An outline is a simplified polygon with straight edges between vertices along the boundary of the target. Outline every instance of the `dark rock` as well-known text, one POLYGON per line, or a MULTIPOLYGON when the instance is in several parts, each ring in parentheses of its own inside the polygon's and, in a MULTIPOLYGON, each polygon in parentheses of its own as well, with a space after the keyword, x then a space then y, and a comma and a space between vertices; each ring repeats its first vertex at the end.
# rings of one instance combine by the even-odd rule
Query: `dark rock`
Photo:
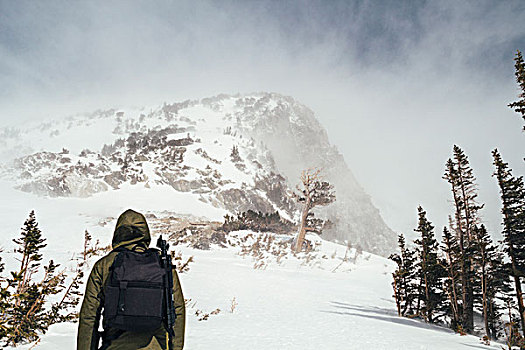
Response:
POLYGON ((210 238, 210 242, 213 244, 217 244, 226 243, 226 239, 225 234, 224 232, 213 232, 210 238))
POLYGON ((192 245, 192 248, 203 250, 209 250, 210 248, 210 243, 209 239, 203 238, 196 242, 192 245))
POLYGON ((104 176, 104 181, 109 185, 115 189, 118 189, 120 184, 122 184, 126 179, 124 175, 120 172, 116 171, 108 175, 104 176))

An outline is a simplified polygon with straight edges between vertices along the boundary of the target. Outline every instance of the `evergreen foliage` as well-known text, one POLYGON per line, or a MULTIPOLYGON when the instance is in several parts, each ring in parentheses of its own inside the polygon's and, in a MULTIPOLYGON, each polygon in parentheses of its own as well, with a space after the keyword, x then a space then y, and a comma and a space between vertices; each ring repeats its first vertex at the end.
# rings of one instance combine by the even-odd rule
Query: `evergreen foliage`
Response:
POLYGON ((521 325, 522 331, 525 336, 525 309, 521 284, 521 278, 524 277, 525 267, 525 190, 523 181, 523 177, 514 177, 507 163, 503 162, 502 158, 497 149, 492 152, 494 160, 494 165, 496 169, 494 175, 497 179, 500 189, 500 194, 502 202, 503 226, 503 234, 505 246, 505 252, 510 260, 508 267, 509 274, 513 277, 517 303, 521 321, 521 325))
MULTIPOLYGON (((20 237, 12 240, 17 246, 14 252, 19 255, 20 267, 15 271, 11 271, 7 278, 0 278, 0 340, 4 340, 6 345, 17 345, 25 342, 38 340, 40 333, 45 333, 50 325, 57 322, 69 321, 76 318, 75 308, 79 301, 80 295, 79 289, 82 277, 82 265, 78 264, 76 272, 68 286, 65 270, 59 270, 59 265, 52 260, 42 268, 41 263, 43 256, 41 250, 47 245, 36 220, 35 213, 31 211, 21 230, 20 237)), ((0 273, 3 273, 4 267, 0 264, 0 273)))
POLYGON ((418 302, 422 301, 424 304, 422 311, 424 318, 430 323, 434 322, 434 315, 435 311, 444 298, 441 288, 442 282, 442 278, 445 272, 438 258, 438 244, 434 236, 434 227, 426 217, 426 213, 420 205, 418 208, 418 217, 419 215, 418 227, 413 231, 420 232, 421 238, 414 241, 417 247, 418 259, 417 265, 420 276, 420 286, 418 302))
POLYGON ((392 285, 394 294, 393 295, 397 308, 398 316, 402 316, 401 311, 402 305, 405 299, 405 291, 404 289, 402 276, 403 270, 403 263, 401 258, 399 254, 395 253, 390 255, 389 259, 393 261, 397 264, 397 268, 392 274, 393 280, 392 285))
POLYGON ((515 349, 516 346, 521 349, 525 348, 525 339, 519 332, 519 318, 520 317, 516 318, 513 312, 514 307, 509 299, 506 303, 508 313, 507 315, 508 319, 504 325, 505 343, 509 350, 515 349))
POLYGON ((324 220, 319 218, 316 218, 314 213, 310 212, 307 217, 306 226, 307 226, 309 231, 315 233, 319 235, 321 235, 324 229, 328 229, 332 227, 333 227, 333 225, 332 221, 328 220, 324 220))
MULTIPOLYGON (((521 52, 518 50, 514 59, 515 63, 515 71, 516 81, 520 89, 520 93, 518 94, 519 100, 518 100, 507 105, 511 108, 516 112, 520 114, 525 121, 525 63, 522 56, 521 52)), ((525 125, 522 129, 525 130, 525 125)))
POLYGON ((445 314, 449 316, 451 320, 450 327, 457 332, 461 324, 462 311, 460 297, 460 286, 459 282, 460 276, 460 252, 457 240, 445 226, 443 232, 443 239, 441 247, 445 257, 440 264, 446 269, 446 278, 444 282, 443 288, 447 296, 448 301, 440 308, 445 314))
POLYGON ((474 262, 478 268, 479 281, 479 295, 475 299, 483 312, 483 315, 486 337, 489 340, 498 338, 498 328, 500 327, 501 307, 502 303, 497 303, 497 297, 503 295, 500 293, 509 293, 510 291, 508 274, 503 265, 503 257, 493 244, 492 240, 483 224, 475 231, 476 247, 476 251, 474 255, 474 262))
POLYGON ((228 232, 240 230, 251 230, 257 232, 272 232, 282 234, 288 234, 292 231, 294 227, 293 223, 281 217, 277 211, 273 213, 265 213, 248 210, 249 211, 240 213, 235 217, 227 214, 224 218, 224 222, 221 228, 223 231, 228 232))
POLYGON ((300 225, 295 242, 295 252, 302 251, 304 239, 307 231, 315 231, 317 228, 308 226, 308 218, 313 208, 319 206, 325 206, 334 202, 336 198, 333 185, 326 181, 322 181, 321 170, 319 169, 309 169, 302 172, 301 177, 301 181, 302 187, 298 186, 296 187, 297 191, 292 194, 293 198, 299 203, 303 204, 300 225))
POLYGON ((388 258, 395 262, 398 266, 393 275, 394 280, 392 284, 394 289, 394 296, 398 310, 398 314, 401 316, 418 316, 418 311, 416 308, 416 301, 418 297, 418 283, 417 278, 418 274, 416 270, 416 261, 417 257, 415 251, 407 247, 404 236, 401 233, 398 237, 398 246, 401 254, 393 254, 388 258))
POLYGON ((469 163, 468 158, 460 147, 454 144, 453 151, 453 158, 448 160, 446 164, 446 170, 443 177, 451 186, 455 211, 451 227, 452 232, 456 235, 459 245, 459 257, 461 296, 462 313, 461 322, 462 329, 468 332, 472 332, 474 327, 473 317, 474 307, 474 293, 476 273, 474 272, 473 256, 475 249, 475 241, 474 232, 479 222, 479 216, 478 211, 484 206, 477 203, 477 188, 473 171, 469 163))
POLYGON ((37 224, 34 211, 30 211, 29 217, 24 223, 24 227, 22 228, 21 237, 17 239, 13 239, 13 242, 19 246, 15 250, 16 253, 22 254, 21 266, 19 272, 11 272, 13 282, 17 285, 16 289, 17 293, 23 293, 26 287, 28 281, 38 268, 42 259, 42 255, 39 251, 46 246, 45 241, 37 224))
MULTIPOLYGON (((502 248, 496 246, 486 228, 480 221, 479 212, 484 206, 478 203, 476 181, 467 156, 456 144, 453 148, 453 157, 446 162, 446 168, 443 178, 451 185, 454 213, 449 219, 449 227, 444 227, 440 253, 433 237, 433 227, 422 208, 418 208, 419 218, 418 227, 414 230, 422 235, 415 242, 419 259, 414 260, 401 234, 398 242, 401 253, 389 256, 398 265, 393 274, 394 299, 400 316, 410 316, 414 310, 422 313, 428 323, 445 315, 450 321, 450 327, 461 334, 474 333, 474 310, 481 311, 484 324, 483 342, 488 345, 492 339, 504 338, 509 349, 516 347, 525 350, 525 308, 522 289, 522 280, 525 276, 525 188, 522 176, 515 178, 497 150, 492 151, 495 169, 493 176, 497 178, 502 202, 503 232, 502 248), (428 292, 429 288, 442 293, 434 303, 428 292), (419 290, 414 293, 413 287, 419 276, 419 290), (430 271, 430 266, 435 266, 436 270, 430 271), (414 295, 418 297, 414 307, 414 295), (518 316, 514 311, 517 307, 518 316)), ((519 100, 508 105, 525 119, 525 64, 519 49, 515 58, 515 76, 520 89, 519 100)))

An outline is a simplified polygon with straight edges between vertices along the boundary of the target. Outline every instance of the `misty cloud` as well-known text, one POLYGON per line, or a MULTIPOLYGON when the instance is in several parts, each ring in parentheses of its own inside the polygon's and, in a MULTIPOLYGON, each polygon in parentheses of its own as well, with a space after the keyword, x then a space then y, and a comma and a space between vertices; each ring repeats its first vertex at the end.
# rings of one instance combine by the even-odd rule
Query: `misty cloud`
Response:
POLYGON ((480 200, 488 202, 484 211, 488 226, 494 232, 499 232, 499 201, 491 165, 490 150, 498 146, 503 157, 517 173, 524 174, 525 136, 521 133, 522 121, 505 105, 517 97, 512 58, 517 49, 525 50, 525 2, 497 2, 413 1, 393 2, 371 1, 307 1, 285 2, 206 1, 60 2, 0 1, 0 114, 4 125, 43 120, 95 109, 133 105, 153 105, 224 93, 273 91, 292 96, 312 109, 362 185, 371 196, 391 228, 410 234, 416 223, 416 206, 422 204, 438 228, 446 223, 449 209, 447 184, 441 179, 446 159, 451 156, 453 144, 461 145, 469 156, 480 186, 480 200))

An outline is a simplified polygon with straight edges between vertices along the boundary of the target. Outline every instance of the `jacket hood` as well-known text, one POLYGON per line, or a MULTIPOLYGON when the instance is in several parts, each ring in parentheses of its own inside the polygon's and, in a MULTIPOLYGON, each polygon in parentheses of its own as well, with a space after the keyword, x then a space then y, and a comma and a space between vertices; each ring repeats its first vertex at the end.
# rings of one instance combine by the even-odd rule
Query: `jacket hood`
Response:
POLYGON ((122 246, 137 245, 148 247, 151 241, 150 231, 145 218, 144 215, 135 211, 128 209, 119 216, 115 229, 112 241, 112 248, 114 249, 122 246))

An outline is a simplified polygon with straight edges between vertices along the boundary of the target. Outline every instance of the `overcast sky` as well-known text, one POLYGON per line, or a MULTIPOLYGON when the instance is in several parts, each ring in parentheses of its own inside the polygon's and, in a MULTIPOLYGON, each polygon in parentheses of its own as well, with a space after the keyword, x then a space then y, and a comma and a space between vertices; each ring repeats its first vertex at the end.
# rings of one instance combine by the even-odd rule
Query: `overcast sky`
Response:
POLYGON ((517 99, 513 57, 518 49, 525 51, 525 1, 127 1, 20 1, 0 0, 0 116, 2 125, 19 125, 27 121, 44 120, 102 108, 148 105, 205 97, 221 93, 270 91, 292 96, 312 109, 360 182, 378 207, 388 225, 396 231, 411 235, 417 221, 417 206, 421 203, 440 232, 451 210, 449 186, 441 177, 454 144, 461 146, 469 157, 478 181, 481 201, 487 202, 482 216, 496 238, 500 231, 500 205, 497 185, 493 177, 490 150, 497 147, 516 174, 525 174, 525 134, 521 132, 523 121, 505 105, 517 99))

